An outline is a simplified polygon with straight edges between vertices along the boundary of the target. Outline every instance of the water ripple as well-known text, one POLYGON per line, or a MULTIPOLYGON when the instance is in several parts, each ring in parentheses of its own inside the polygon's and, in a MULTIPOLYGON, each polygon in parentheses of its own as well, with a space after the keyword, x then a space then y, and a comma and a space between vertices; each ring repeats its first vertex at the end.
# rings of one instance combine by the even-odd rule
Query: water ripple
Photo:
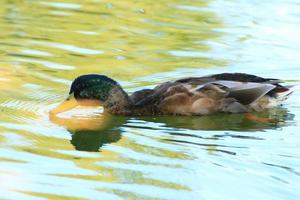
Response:
POLYGON ((95 50, 83 48, 78 47, 73 45, 65 44, 50 42, 42 42, 32 41, 33 44, 46 46, 56 48, 65 50, 81 54, 93 55, 100 54, 104 53, 104 52, 99 50, 95 50))

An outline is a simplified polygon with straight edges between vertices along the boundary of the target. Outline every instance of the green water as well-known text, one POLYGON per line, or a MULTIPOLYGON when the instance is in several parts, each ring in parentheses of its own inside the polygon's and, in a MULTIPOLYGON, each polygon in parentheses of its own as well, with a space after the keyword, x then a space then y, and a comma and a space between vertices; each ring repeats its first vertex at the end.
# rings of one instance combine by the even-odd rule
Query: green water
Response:
POLYGON ((296 91, 283 106, 257 115, 276 119, 277 123, 267 124, 251 122, 238 115, 225 114, 206 117, 147 117, 137 118, 104 116, 101 109, 81 108, 57 117, 49 117, 48 112, 66 97, 71 81, 80 74, 94 73, 105 74, 117 80, 129 93, 142 88, 151 88, 158 83, 183 77, 225 72, 243 72, 287 80, 289 84, 299 83, 300 67, 300 27, 300 3, 295 0, 280 1, 214 0, 207 1, 201 0, 116 1, 100 0, 50 0, 1 0, 0 5, 0 185, 0 199, 150 199, 251 200, 255 199, 272 200, 298 200, 300 196, 300 134, 300 92, 296 91))

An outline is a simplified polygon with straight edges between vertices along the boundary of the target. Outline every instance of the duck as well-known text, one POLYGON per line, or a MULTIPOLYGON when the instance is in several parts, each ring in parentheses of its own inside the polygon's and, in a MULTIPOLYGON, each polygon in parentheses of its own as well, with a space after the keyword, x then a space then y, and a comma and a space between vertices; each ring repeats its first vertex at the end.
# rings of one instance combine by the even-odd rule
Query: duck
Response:
POLYGON ((105 112, 113 115, 134 116, 149 116, 168 115, 189 116, 194 115, 199 116, 220 113, 247 113, 249 118, 254 117, 249 115, 250 112, 261 111, 281 105, 289 96, 294 90, 295 86, 284 86, 282 80, 273 78, 265 78, 251 74, 241 73, 221 73, 203 76, 183 78, 162 83, 151 89, 144 89, 134 92, 130 95, 126 92, 118 82, 107 76, 98 74, 92 74, 82 75, 78 77, 72 82, 68 96, 66 100, 51 111, 50 114, 55 115, 71 109, 79 105, 84 106, 102 106, 105 112))

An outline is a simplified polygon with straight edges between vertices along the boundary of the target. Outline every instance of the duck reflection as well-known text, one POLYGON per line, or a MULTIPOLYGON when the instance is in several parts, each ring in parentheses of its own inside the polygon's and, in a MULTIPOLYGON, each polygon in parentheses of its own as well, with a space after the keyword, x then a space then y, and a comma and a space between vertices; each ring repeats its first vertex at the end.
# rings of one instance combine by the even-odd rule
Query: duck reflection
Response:
POLYGON ((252 121, 248 119, 242 114, 224 114, 208 116, 199 117, 167 118, 163 117, 151 119, 156 122, 164 123, 167 128, 177 128, 166 132, 173 137, 162 139, 165 141, 173 143, 182 144, 195 145, 205 149, 210 153, 224 153, 232 155, 236 155, 238 149, 248 148, 244 146, 234 146, 224 143, 219 143, 216 141, 225 138, 234 138, 252 140, 265 140, 264 135, 256 134, 251 134, 251 132, 262 132, 266 130, 282 128, 283 127, 292 125, 295 123, 294 119, 295 115, 288 112, 288 110, 284 108, 275 108, 264 112, 254 113, 254 115, 260 118, 267 118, 272 119, 270 123, 252 121), (198 130, 200 131, 178 131, 176 129, 198 130), (204 131, 211 131, 211 134, 200 134, 204 131))
MULTIPOLYGON (((174 128, 174 131, 168 131, 170 135, 175 136, 174 140, 172 139, 168 141, 179 142, 182 137, 188 138, 193 137, 208 139, 201 136, 200 134, 178 133, 175 129, 183 129, 204 131, 208 130, 229 131, 246 131, 250 132, 255 131, 261 131, 269 129, 274 129, 290 125, 293 123, 294 115, 288 112, 288 110, 284 108, 276 108, 263 112, 255 113, 256 116, 274 119, 272 123, 260 123, 249 120, 242 114, 223 114, 207 116, 189 116, 170 116, 148 117, 130 117, 115 116, 106 114, 89 117, 79 117, 65 118, 53 115, 50 115, 50 120, 55 123, 66 128, 72 135, 71 143, 78 151, 100 151, 103 145, 116 142, 121 139, 122 126, 131 127, 138 127, 141 129, 155 129, 174 128), (159 124, 156 128, 155 126, 148 127, 141 125, 142 123, 153 122, 159 124), (134 119, 134 123, 131 123, 132 119, 134 119)), ((223 136, 220 134, 213 138, 209 138, 215 140, 223 136)), ((233 137, 246 137, 239 134, 234 134, 233 137)), ((224 136, 228 136, 228 133, 224 132, 224 136)), ((251 140, 252 136, 247 136, 247 138, 251 140)), ((182 142, 187 143, 187 140, 182 142)), ((252 138, 256 139, 260 138, 252 138)))
POLYGON ((267 123, 252 121, 246 118, 244 114, 226 114, 228 113, 206 116, 192 116, 170 117, 166 116, 156 117, 149 117, 141 118, 142 120, 156 122, 165 124, 166 127, 196 130, 210 130, 239 131, 261 131, 267 129, 275 129, 293 124, 294 114, 289 113, 287 109, 282 107, 272 109, 262 112, 252 113, 256 116, 260 118, 265 118, 272 119, 271 122, 267 123))
POLYGON ((76 150, 83 151, 89 151, 93 152, 100 151, 100 148, 105 144, 113 143, 116 142, 121 139, 121 133, 119 129, 111 129, 103 131, 105 130, 99 131, 101 130, 95 131, 97 130, 92 131, 90 130, 84 130, 73 132, 72 135, 71 143, 75 148, 76 150))
POLYGON ((72 134, 71 144, 73 145, 76 150, 82 151, 86 151, 95 152, 99 151, 103 145, 116 142, 121 139, 121 126, 126 122, 126 118, 122 117, 118 117, 110 115, 98 115, 90 117, 79 117, 74 116, 70 118, 66 118, 54 115, 50 115, 50 120, 54 123, 64 127, 72 134))

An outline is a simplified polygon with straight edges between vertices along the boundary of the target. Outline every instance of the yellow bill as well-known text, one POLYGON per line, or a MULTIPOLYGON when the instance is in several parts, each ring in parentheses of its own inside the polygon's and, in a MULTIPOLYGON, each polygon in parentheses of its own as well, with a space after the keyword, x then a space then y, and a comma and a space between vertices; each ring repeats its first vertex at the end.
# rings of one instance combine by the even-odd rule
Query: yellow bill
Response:
POLYGON ((97 100, 85 99, 76 100, 73 95, 66 100, 57 106, 57 107, 50 111, 50 114, 55 115, 64 112, 68 111, 78 106, 99 106, 101 105, 101 101, 97 100))
POLYGON ((69 110, 70 110, 79 105, 79 104, 75 98, 71 98, 73 99, 68 99, 63 102, 57 106, 57 107, 50 111, 50 114, 55 114, 53 115, 68 111, 69 110))

